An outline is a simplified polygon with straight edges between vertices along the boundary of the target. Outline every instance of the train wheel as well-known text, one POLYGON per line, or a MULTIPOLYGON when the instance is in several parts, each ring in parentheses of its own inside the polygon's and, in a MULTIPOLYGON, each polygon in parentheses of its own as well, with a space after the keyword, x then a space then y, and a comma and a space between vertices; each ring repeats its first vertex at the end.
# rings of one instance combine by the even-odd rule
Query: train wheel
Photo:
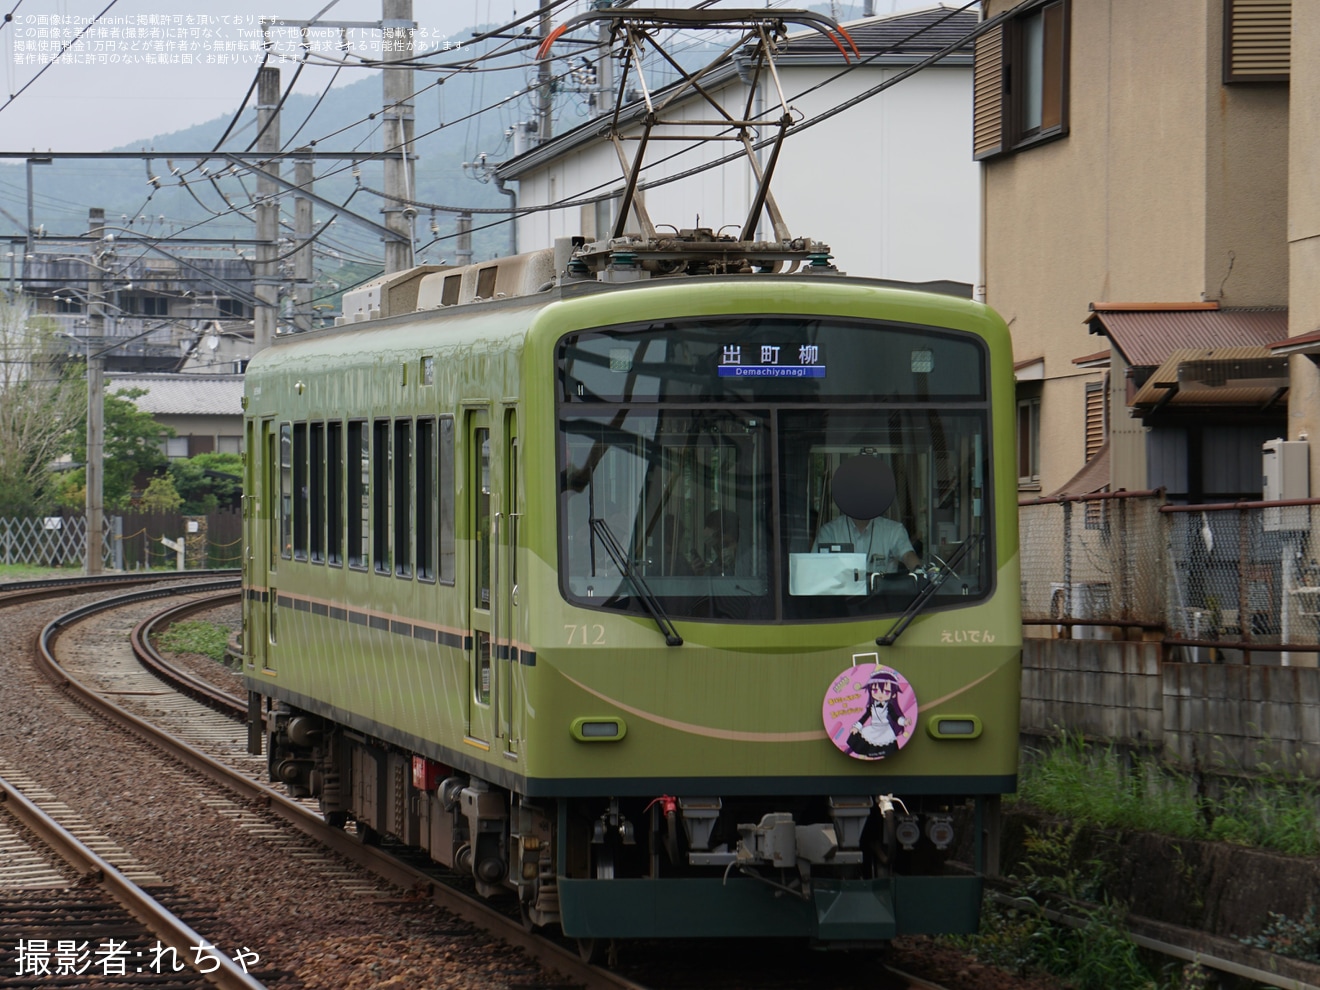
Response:
POLYGON ((531 917, 530 908, 529 904, 519 899, 519 911, 520 923, 525 930, 530 933, 534 931, 537 927, 531 917))
POLYGON ((616 940, 600 938, 577 939, 578 950, 580 958, 590 965, 597 965, 609 968, 616 968, 619 963, 619 944, 616 940))
POLYGON ((588 964, 594 965, 599 963, 604 955, 604 946, 605 940, 594 938, 579 938, 577 942, 578 952, 582 961, 588 964))

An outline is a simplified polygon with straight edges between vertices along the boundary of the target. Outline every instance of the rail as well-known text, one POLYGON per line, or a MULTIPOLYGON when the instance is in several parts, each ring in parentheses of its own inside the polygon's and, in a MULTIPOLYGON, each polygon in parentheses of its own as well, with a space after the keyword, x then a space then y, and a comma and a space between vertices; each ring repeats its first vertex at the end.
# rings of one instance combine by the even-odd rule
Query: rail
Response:
MULTIPOLYGON (((13 816, 80 873, 86 881, 95 882, 140 922, 164 942, 176 946, 197 946, 206 944, 206 939, 181 920, 75 836, 47 815, 4 778, 0 778, 0 800, 13 816)), ((203 978, 224 990, 264 990, 264 985, 249 975, 235 962, 218 953, 208 957, 218 965, 213 972, 202 974, 203 978)))

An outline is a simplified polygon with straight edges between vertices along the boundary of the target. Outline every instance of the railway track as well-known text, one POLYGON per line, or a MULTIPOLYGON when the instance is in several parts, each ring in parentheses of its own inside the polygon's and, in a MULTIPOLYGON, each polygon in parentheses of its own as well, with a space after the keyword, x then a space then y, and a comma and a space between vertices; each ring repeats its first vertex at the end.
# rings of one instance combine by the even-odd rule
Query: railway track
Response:
MULTIPOLYGON (((247 705, 168 664, 151 645, 151 630, 189 613, 216 607, 232 594, 237 583, 228 580, 185 589, 188 595, 201 595, 133 623, 130 639, 134 653, 64 647, 62 642, 79 622, 101 613, 164 594, 155 588, 83 606, 56 618, 43 629, 39 644, 45 674, 82 705, 104 716, 239 798, 239 808, 261 807, 260 814, 232 808, 216 812, 235 818, 248 833, 270 841, 286 834, 271 819, 280 819, 334 853, 322 865, 334 873, 337 858, 359 865, 406 893, 409 901, 428 901, 521 949, 535 960, 568 977, 572 985, 594 988, 641 987, 606 971, 585 966, 569 949, 537 939, 484 903, 440 886, 431 874, 401 862, 386 851, 361 843, 353 834, 328 827, 314 810, 263 784, 265 761, 246 754, 246 734, 240 728, 247 705), (171 687, 163 688, 159 678, 169 680, 171 687)), ((380 890, 350 889, 345 894, 380 897, 380 890)), ((215 799, 213 810, 232 801, 215 799)), ((289 855, 307 856, 305 851, 289 850, 289 855)))
MULTIPOLYGON (((165 595, 163 589, 151 588, 72 610, 46 624, 41 637, 45 675, 79 704, 61 708, 60 719, 97 721, 110 719, 225 790, 194 799, 207 813, 235 824, 247 839, 282 847, 281 856, 311 864, 338 883, 341 896, 379 903, 392 898, 401 905, 433 904, 526 955, 557 975, 551 982, 530 982, 527 986, 574 986, 600 988, 719 985, 729 960, 706 970, 706 983, 686 967, 675 965, 672 946, 661 945, 642 951, 625 971, 612 971, 582 963, 574 947, 525 932, 517 918, 445 884, 439 871, 406 862, 389 847, 364 844, 353 832, 327 827, 313 807, 291 800, 265 783, 265 760, 248 755, 241 720, 247 716, 245 703, 169 664, 151 645, 152 632, 187 614, 212 609, 231 600, 233 581, 226 580, 184 590, 187 599, 146 617, 103 620, 98 642, 119 632, 132 643, 132 653, 78 643, 78 626, 114 609, 165 595), (379 884, 364 883, 350 865, 361 867, 392 886, 394 894, 383 894, 379 884), (318 856, 300 836, 306 836, 325 850, 318 856)), ((868 985, 884 988, 937 987, 896 973, 886 973, 873 958, 863 968, 868 985)), ((784 981, 782 987, 849 985, 853 977, 821 982, 816 963, 797 978, 784 981)))
MULTIPOLYGON (((388 844, 381 848, 364 844, 351 832, 328 828, 311 806, 294 802, 264 783, 265 761, 247 756, 243 738, 233 728, 247 717, 245 702, 169 663, 151 644, 152 632, 195 612, 213 608, 227 599, 210 597, 225 586, 221 583, 206 597, 184 601, 139 621, 132 631, 133 652, 146 671, 215 711, 200 719, 194 702, 164 701, 170 696, 148 682, 118 687, 119 698, 153 699, 162 712, 151 720, 167 728, 173 722, 206 749, 223 751, 218 768, 208 775, 251 801, 256 801, 321 844, 393 884, 457 914, 511 945, 517 945, 542 964, 567 974, 574 984, 588 987, 659 986, 654 973, 684 969, 664 960, 672 946, 643 947, 638 956, 616 973, 585 966, 573 956, 573 946, 556 945, 524 932, 516 919, 502 914, 486 901, 470 897, 449 887, 436 870, 416 865, 393 854, 388 844), (235 772, 246 782, 236 783, 235 772), (621 974, 631 973, 635 983, 621 974)), ((1164 929, 1155 934, 1134 929, 1133 938, 1140 944, 1178 959, 1197 959, 1203 966, 1287 988, 1310 986, 1279 973, 1206 952, 1204 939, 1189 931, 1181 942, 1177 930, 1164 929)), ((939 987, 871 959, 857 976, 874 984, 883 972, 883 987, 939 987)), ((671 985, 696 986, 691 975, 671 985)), ((114 677, 130 676, 119 669, 114 677)))
MULTIPOLYGON (((215 951, 212 944, 181 919, 181 912, 197 917, 208 913, 202 905, 177 898, 168 906, 145 886, 161 878, 133 863, 107 839, 99 840, 102 852, 54 818, 27 795, 40 789, 29 781, 26 794, 8 778, 0 777, 0 799, 5 817, 32 835, 40 848, 0 819, 0 840, 8 853, 0 878, 0 944, 15 946, 15 967, 0 977, 0 987, 43 987, 76 985, 83 980, 126 986, 159 985, 163 977, 175 988, 216 987, 226 990, 259 990, 263 985, 248 974, 244 966, 215 951)), ((66 807, 55 813, 74 818, 66 807)), ((52 795, 43 795, 49 804, 57 804, 52 795)))

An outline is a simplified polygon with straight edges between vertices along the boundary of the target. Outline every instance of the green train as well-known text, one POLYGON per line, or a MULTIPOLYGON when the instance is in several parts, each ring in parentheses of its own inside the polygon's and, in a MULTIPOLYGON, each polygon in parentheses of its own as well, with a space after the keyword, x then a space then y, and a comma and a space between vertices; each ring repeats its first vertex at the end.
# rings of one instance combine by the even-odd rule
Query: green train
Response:
POLYGON ((271 775, 370 842, 388 834, 471 878, 484 895, 514 896, 528 925, 558 925, 585 948, 634 937, 799 936, 826 947, 881 942, 902 934, 975 931, 1000 796, 1016 788, 1021 640, 1012 359, 1008 331, 998 315, 971 300, 839 275, 814 244, 797 261, 728 259, 716 242, 703 255, 614 252, 587 265, 580 244, 459 268, 425 267, 385 277, 347 297, 341 326, 282 338, 251 361, 246 378, 244 671, 254 722, 264 733, 271 775))

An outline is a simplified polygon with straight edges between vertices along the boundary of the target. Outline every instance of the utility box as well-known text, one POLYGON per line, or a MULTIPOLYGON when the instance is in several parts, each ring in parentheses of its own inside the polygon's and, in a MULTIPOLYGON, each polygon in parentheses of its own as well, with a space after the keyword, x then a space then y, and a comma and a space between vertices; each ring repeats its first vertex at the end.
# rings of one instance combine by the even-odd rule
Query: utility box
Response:
MULTIPOLYGON (((1280 438, 1268 441, 1262 446, 1263 501, 1272 502, 1309 498, 1309 443, 1305 441, 1287 441, 1280 438)), ((1265 507, 1263 518, 1264 531, 1298 531, 1309 530, 1310 509, 1305 506, 1289 507, 1265 507)))

